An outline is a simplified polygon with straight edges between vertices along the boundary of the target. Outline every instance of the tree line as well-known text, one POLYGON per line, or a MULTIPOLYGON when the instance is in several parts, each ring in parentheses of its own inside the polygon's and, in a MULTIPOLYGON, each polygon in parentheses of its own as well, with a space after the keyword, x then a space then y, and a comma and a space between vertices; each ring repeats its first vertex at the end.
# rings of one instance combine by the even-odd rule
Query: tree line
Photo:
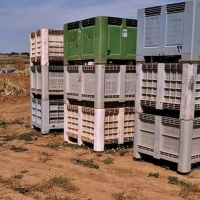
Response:
POLYGON ((25 55, 29 56, 29 53, 27 52, 17 53, 19 52, 13 52, 9 53, 0 53, 0 55, 11 55, 9 56, 16 55, 25 55))

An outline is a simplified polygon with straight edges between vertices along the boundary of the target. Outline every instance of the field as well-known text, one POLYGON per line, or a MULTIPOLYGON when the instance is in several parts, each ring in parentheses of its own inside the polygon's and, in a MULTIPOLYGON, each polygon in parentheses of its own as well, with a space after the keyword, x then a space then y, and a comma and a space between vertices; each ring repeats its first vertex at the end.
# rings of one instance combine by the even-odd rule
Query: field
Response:
POLYGON ((156 162, 150 159, 147 162, 143 161, 135 161, 132 157, 133 153, 132 147, 123 148, 109 149, 102 153, 95 153, 90 148, 83 146, 81 147, 63 142, 63 134, 55 134, 42 135, 30 127, 30 108, 29 77, 18 72, 13 74, 0 74, 0 80, 7 78, 17 84, 21 83, 24 89, 22 94, 12 95, 1 90, 0 99, 0 200, 27 200, 31 199, 46 200, 108 200, 154 200, 161 199, 163 200, 200 199, 200 171, 197 166, 189 175, 179 175, 169 163, 160 162, 156 162))

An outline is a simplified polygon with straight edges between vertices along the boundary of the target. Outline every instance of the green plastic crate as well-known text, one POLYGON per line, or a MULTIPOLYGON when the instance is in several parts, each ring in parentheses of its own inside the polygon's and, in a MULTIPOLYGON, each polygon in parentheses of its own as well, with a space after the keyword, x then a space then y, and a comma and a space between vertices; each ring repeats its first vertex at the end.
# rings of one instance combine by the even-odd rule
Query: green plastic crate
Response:
POLYGON ((137 21, 133 19, 125 19, 113 17, 98 16, 96 17, 70 23, 64 25, 64 60, 65 64, 73 64, 78 62, 76 61, 92 61, 96 64, 106 64, 111 61, 115 64, 119 64, 128 61, 135 61, 136 47, 137 21))

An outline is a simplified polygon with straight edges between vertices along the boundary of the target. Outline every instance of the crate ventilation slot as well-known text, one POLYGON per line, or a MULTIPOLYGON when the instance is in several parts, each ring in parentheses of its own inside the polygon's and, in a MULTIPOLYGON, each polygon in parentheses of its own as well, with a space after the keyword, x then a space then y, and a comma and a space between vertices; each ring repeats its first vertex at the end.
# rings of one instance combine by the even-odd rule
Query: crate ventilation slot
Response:
POLYGON ((135 27, 137 27, 137 20, 131 19, 126 19, 126 26, 135 27))
POLYGON ((63 35, 63 30, 59 30, 49 29, 48 32, 49 34, 56 35, 63 35))
POLYGON ((184 12, 185 8, 185 2, 181 3, 171 4, 167 5, 167 14, 173 13, 184 12))
POLYGON ((88 18, 90 19, 82 20, 82 27, 86 27, 95 25, 95 18, 88 18))
POLYGON ((122 24, 122 18, 120 18, 108 17, 108 24, 111 25, 116 25, 121 26, 122 24))
POLYGON ((145 16, 148 17, 153 16, 160 15, 161 11, 161 6, 157 6, 155 7, 146 8, 145 11, 145 16))
POLYGON ((36 30, 36 35, 39 36, 41 35, 41 31, 39 29, 37 32, 36 30))
POLYGON ((62 66, 49 66, 49 71, 64 71, 64 67, 62 66))
POLYGON ((31 34, 31 38, 34 38, 35 37, 35 33, 33 31, 31 34))
POLYGON ((68 30, 71 30, 79 28, 79 21, 76 22, 68 23, 68 30))

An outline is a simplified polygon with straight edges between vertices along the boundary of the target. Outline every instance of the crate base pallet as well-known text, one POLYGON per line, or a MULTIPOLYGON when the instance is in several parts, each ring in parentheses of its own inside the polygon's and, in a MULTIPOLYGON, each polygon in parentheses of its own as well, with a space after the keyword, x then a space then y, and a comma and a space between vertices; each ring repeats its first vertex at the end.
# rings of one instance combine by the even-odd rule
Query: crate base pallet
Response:
POLYGON ((84 143, 88 143, 93 144, 94 151, 104 151, 104 146, 107 144, 122 144, 126 142, 133 142, 134 126, 134 107, 114 108, 101 109, 97 109, 81 106, 76 105, 64 104, 65 121, 64 128, 64 140, 68 142, 72 138, 77 140, 78 146, 84 143))
POLYGON ((64 129, 64 109, 63 100, 61 99, 40 100, 42 99, 32 97, 31 100, 31 124, 33 128, 39 128, 42 134, 44 134, 48 133, 52 130, 64 129))
POLYGON ((144 107, 147 107, 162 110, 175 110, 180 111, 180 119, 188 120, 194 119, 194 111, 199 110, 200 106, 200 65, 195 63, 157 63, 159 64, 151 63, 137 63, 136 68, 137 75, 136 80, 135 111, 138 113, 142 113, 144 107))
POLYGON ((174 118, 143 113, 135 113, 134 141, 134 158, 139 159, 144 155, 149 155, 157 159, 162 159, 173 162, 178 164, 178 168, 177 171, 181 173, 189 173, 191 170, 191 164, 195 163, 200 162, 200 118, 195 118, 197 119, 187 121, 174 118))

